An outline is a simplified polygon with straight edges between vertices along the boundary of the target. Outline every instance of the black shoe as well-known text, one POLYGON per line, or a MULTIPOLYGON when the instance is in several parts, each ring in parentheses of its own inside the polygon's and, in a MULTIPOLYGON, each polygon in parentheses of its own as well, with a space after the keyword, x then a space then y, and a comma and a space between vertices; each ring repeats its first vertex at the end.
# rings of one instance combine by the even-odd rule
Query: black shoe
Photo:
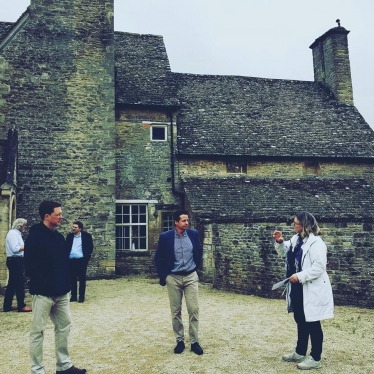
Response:
POLYGON ((78 300, 79 303, 83 303, 85 300, 85 299, 80 297, 78 300))
POLYGON ((9 312, 17 310, 17 307, 13 306, 11 306, 10 309, 5 308, 4 307, 3 312, 9 312))
POLYGON ((70 302, 76 302, 77 301, 77 297, 71 297, 70 300, 70 302))
POLYGON ((185 347, 185 345, 183 341, 179 341, 174 349, 174 353, 176 354, 180 354, 184 351, 185 347))
POLYGON ((60 373, 69 374, 82 374, 86 373, 86 369, 79 369, 74 366, 73 366, 68 369, 64 371, 56 371, 56 374, 62 374, 60 373))
POLYGON ((196 342, 191 345, 191 351, 198 355, 202 355, 203 354, 203 350, 199 344, 200 343, 196 342))

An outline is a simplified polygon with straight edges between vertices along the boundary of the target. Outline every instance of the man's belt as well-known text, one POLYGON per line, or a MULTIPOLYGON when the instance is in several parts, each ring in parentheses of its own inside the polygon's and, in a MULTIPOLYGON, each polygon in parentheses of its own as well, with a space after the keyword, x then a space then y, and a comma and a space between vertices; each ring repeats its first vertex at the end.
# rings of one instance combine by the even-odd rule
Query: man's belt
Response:
POLYGON ((177 275, 186 276, 196 271, 196 268, 192 269, 194 270, 186 271, 184 271, 172 272, 171 275, 177 275))

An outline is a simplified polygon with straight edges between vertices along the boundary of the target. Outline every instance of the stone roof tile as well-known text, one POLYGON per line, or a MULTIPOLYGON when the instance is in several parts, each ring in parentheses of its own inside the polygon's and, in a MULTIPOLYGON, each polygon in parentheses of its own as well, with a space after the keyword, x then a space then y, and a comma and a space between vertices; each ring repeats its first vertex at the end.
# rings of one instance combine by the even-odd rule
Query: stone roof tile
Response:
POLYGON ((178 92, 178 97, 181 107, 178 117, 178 147, 180 155, 244 155, 256 157, 312 157, 345 158, 374 158, 374 133, 354 106, 339 105, 327 87, 316 82, 267 79, 236 76, 215 76, 172 73, 178 92))
POLYGON ((374 190, 365 179, 331 179, 316 177, 311 177, 293 180, 281 178, 250 178, 242 177, 204 178, 188 178, 183 183, 184 190, 189 204, 196 217, 212 219, 216 222, 274 221, 285 221, 291 218, 296 213, 302 211, 308 211, 316 216, 317 220, 330 221, 350 221, 366 219, 372 223, 374 219, 374 207, 372 203, 374 199, 374 190))
POLYGON ((115 58, 116 80, 116 104, 144 105, 174 105, 176 102, 175 95, 171 92, 170 77, 170 67, 165 47, 162 36, 127 33, 123 32, 115 32, 115 58))

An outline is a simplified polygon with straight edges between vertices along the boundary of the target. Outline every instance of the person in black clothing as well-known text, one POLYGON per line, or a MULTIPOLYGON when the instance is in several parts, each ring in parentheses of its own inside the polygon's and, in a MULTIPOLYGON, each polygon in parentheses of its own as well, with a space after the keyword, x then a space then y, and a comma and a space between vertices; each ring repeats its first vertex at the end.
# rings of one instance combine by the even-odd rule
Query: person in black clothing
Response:
POLYGON ((79 297, 78 301, 81 303, 85 301, 86 279, 87 266, 93 251, 93 242, 92 237, 90 234, 83 230, 83 223, 79 221, 74 221, 72 229, 73 232, 68 234, 66 238, 66 242, 67 248, 70 254, 69 259, 71 282, 71 295, 70 302, 77 301, 77 278, 79 281, 79 297))
POLYGON ((71 323, 69 299, 70 284, 69 267, 69 254, 66 248, 64 236, 56 230, 62 219, 62 213, 61 204, 51 201, 43 201, 39 207, 39 212, 42 222, 31 227, 30 233, 25 242, 25 274, 30 278, 29 291, 32 296, 32 303, 33 315, 30 333, 30 351, 31 373, 36 374, 44 374, 43 355, 43 346, 44 332, 49 317, 54 324, 56 361, 56 373, 73 374, 87 373, 85 369, 78 369, 72 365, 67 346, 71 323))

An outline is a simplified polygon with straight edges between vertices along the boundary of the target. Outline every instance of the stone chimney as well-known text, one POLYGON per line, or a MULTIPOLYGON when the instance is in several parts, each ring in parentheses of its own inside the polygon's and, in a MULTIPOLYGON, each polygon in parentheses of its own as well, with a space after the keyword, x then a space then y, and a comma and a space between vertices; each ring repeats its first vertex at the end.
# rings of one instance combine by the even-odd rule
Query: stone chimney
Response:
POLYGON ((349 32, 345 28, 340 26, 340 20, 337 20, 338 26, 329 30, 314 41, 310 48, 312 48, 314 69, 314 80, 327 85, 332 91, 340 104, 353 105, 353 93, 351 75, 347 36, 349 32))

